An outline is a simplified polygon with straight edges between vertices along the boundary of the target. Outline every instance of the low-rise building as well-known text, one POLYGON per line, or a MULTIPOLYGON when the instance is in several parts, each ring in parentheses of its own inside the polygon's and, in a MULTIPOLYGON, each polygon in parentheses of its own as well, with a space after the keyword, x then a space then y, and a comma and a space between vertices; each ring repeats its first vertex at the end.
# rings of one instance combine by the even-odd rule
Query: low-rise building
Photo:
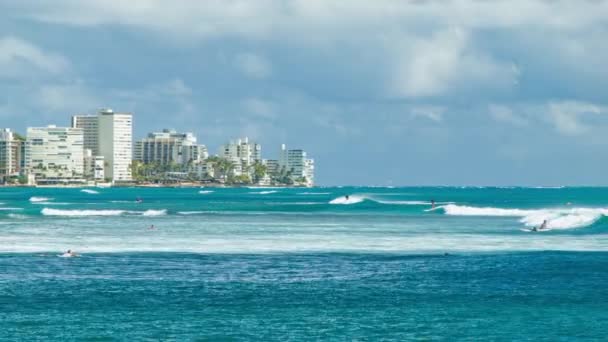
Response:
POLYGON ((31 127, 27 129, 26 160, 26 167, 29 173, 34 174, 37 180, 44 179, 59 179, 82 178, 84 173, 84 163, 83 132, 82 128, 58 127, 53 125, 46 127, 31 127))
POLYGON ((173 130, 164 129, 162 132, 149 133, 147 137, 136 142, 133 152, 134 156, 134 160, 140 161, 146 164, 154 163, 158 163, 162 165, 173 164, 178 164, 182 165, 199 163, 208 157, 207 148, 203 145, 197 144, 197 139, 193 133, 179 133, 173 130))

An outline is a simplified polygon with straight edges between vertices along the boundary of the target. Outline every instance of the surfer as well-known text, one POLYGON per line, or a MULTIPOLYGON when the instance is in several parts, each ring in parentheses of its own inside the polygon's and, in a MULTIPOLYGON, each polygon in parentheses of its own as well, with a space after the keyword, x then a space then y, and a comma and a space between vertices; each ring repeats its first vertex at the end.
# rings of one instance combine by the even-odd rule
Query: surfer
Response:
POLYGON ((430 209, 435 209, 435 201, 433 198, 431 201, 432 208, 430 209))
POLYGON ((154 230, 155 228, 156 227, 152 224, 149 228, 150 230, 154 230))
POLYGON ((349 199, 349 195, 345 195, 345 200, 348 201, 349 199))
POLYGON ((538 230, 542 230, 547 229, 547 224, 548 224, 547 220, 544 220, 540 227, 539 226, 538 230))
POLYGON ((143 201, 144 200, 140 197, 137 197, 136 199, 136 203, 142 203, 143 201))
POLYGON ((68 250, 60 256, 65 257, 74 257, 79 256, 76 253, 70 250, 68 250))

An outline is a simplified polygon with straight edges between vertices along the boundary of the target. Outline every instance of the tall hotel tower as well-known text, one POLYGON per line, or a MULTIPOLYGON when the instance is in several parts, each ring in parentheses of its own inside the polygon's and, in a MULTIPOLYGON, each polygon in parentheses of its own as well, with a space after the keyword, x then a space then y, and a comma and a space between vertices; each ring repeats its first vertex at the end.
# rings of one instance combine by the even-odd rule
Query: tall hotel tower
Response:
POLYGON ((76 115, 72 117, 72 127, 83 129, 84 139, 84 149, 90 149, 94 156, 102 156, 105 161, 105 176, 113 181, 128 181, 132 180, 130 168, 132 160, 132 114, 128 113, 116 113, 110 109, 105 109, 100 111, 97 115, 76 115))

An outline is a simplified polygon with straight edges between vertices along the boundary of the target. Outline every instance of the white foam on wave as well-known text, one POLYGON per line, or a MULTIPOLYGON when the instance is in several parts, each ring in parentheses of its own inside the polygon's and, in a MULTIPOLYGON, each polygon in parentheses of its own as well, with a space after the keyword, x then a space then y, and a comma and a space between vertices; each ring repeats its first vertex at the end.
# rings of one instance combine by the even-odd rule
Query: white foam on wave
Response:
MULTIPOLYGON (((372 200, 382 204, 406 205, 428 205, 428 206, 432 205, 432 202, 428 201, 410 200, 398 201, 382 200, 370 198, 372 200)), ((452 204, 455 202, 435 202, 436 205, 439 205, 452 204)))
POLYGON ((332 194, 329 192, 304 192, 300 193, 297 193, 297 195, 325 195, 332 194))
POLYGON ((83 189, 80 191, 85 193, 92 194, 99 194, 99 192, 95 190, 87 189, 83 189))
POLYGON ((181 211, 177 213, 180 215, 192 215, 203 214, 206 212, 204 211, 181 211))
POLYGON ((11 213, 7 215, 9 218, 18 219, 26 219, 28 215, 18 214, 11 213))
POLYGON ((263 195, 277 193, 277 191, 275 190, 270 190, 268 191, 251 192, 248 193, 251 194, 258 194, 263 195))
POLYGON ((23 208, 11 207, 0 207, 0 211, 8 211, 23 210, 23 208))
MULTIPOLYGON (((378 196, 364 195, 350 195, 347 200, 345 195, 334 199, 329 202, 331 204, 355 204, 367 200, 382 204, 393 205, 408 205, 417 206, 426 205, 430 206, 433 204, 429 201, 413 200, 389 200, 378 198, 378 196)), ((436 202, 437 205, 446 204, 452 204, 455 202, 436 202)))
POLYGON ((215 192, 212 190, 202 190, 198 192, 200 193, 198 194, 207 194, 215 192))
POLYGON ((46 197, 42 197, 34 196, 30 198, 29 201, 34 203, 37 202, 45 202, 53 200, 53 198, 46 197))
POLYGON ((167 210, 165 209, 155 210, 151 209, 144 211, 131 211, 108 209, 98 210, 82 209, 66 210, 62 210, 50 208, 42 208, 41 214, 45 216, 52 216, 75 217, 98 216, 118 216, 126 214, 132 215, 151 216, 163 216, 167 214, 167 210))
POLYGON ((342 196, 334 199, 329 202, 330 204, 347 205, 359 203, 364 201, 366 198, 362 196, 350 195, 347 200, 346 196, 342 196))
POLYGON ((167 214, 167 210, 166 209, 156 210, 150 209, 143 212, 142 216, 163 216, 167 214))
POLYGON ((547 230, 579 228, 591 225, 604 216, 608 216, 608 208, 558 208, 536 209, 512 209, 488 207, 478 207, 449 204, 448 205, 437 207, 437 209, 443 209, 446 215, 461 216, 482 216, 505 217, 521 217, 520 221, 529 227, 536 227, 541 225, 547 219, 547 230))
POLYGON ((124 214, 126 212, 123 210, 64 210, 48 208, 42 208, 41 214, 45 216, 61 216, 72 217, 95 216, 116 216, 124 214))

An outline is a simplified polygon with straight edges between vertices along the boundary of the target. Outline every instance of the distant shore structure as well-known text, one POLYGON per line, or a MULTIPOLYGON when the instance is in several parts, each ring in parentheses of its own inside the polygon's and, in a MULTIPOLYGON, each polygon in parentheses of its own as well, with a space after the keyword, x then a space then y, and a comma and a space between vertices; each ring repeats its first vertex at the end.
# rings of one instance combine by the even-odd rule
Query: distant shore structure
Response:
POLYGON ((262 146, 246 137, 232 140, 220 146, 217 155, 210 156, 206 145, 199 143, 194 133, 165 128, 160 131, 150 133, 142 139, 133 140, 133 114, 120 112, 109 109, 102 109, 95 114, 76 114, 71 117, 71 125, 67 127, 52 125, 44 127, 28 127, 26 137, 21 136, 8 128, 0 129, 0 184, 27 185, 68 185, 73 186, 96 185, 100 186, 119 185, 172 185, 181 184, 227 186, 314 186, 315 161, 303 149, 287 149, 286 144, 281 145, 276 159, 263 159, 262 146))

